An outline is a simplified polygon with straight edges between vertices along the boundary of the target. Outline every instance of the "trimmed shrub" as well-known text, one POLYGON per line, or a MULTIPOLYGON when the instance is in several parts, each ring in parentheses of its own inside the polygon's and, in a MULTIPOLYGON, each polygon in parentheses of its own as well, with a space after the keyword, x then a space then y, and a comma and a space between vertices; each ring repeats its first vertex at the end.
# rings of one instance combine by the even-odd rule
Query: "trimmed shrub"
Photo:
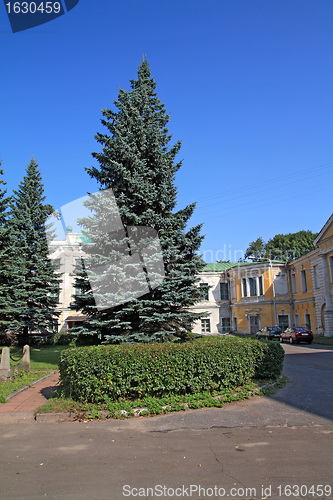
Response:
POLYGON ((77 401, 98 402, 114 401, 120 398, 134 399, 149 396, 159 397, 169 394, 192 394, 205 390, 211 391, 239 386, 249 382, 254 378, 276 378, 282 371, 284 353, 281 346, 272 342, 263 342, 233 338, 225 339, 211 337, 208 341, 179 344, 149 344, 98 346, 67 349, 61 353, 59 365, 62 391, 64 395, 77 401))

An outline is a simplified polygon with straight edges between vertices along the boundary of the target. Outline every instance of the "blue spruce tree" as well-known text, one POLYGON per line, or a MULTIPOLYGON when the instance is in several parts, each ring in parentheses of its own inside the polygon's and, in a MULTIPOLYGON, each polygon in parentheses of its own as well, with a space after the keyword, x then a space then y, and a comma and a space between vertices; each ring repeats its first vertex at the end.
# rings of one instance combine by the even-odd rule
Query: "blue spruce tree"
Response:
MULTIPOLYGON (((175 175, 182 163, 175 160, 181 148, 180 141, 170 146, 171 136, 167 127, 169 117, 156 92, 156 84, 151 75, 148 63, 145 59, 139 67, 136 81, 131 79, 131 90, 120 89, 115 105, 118 111, 104 109, 102 123, 107 130, 105 134, 97 133, 96 138, 102 148, 101 152, 92 154, 100 165, 86 169, 89 175, 98 182, 101 191, 112 188, 124 229, 124 238, 100 231, 101 224, 95 224, 96 217, 82 219, 85 234, 102 248, 107 260, 112 239, 112 251, 125 249, 131 226, 146 226, 156 230, 160 240, 164 264, 164 279, 158 287, 140 297, 101 311, 97 307, 87 279, 82 272, 76 283, 82 290, 82 294, 75 297, 74 308, 88 315, 85 332, 98 333, 105 341, 113 343, 175 339, 185 340, 196 318, 201 317, 188 309, 202 297, 198 282, 198 274, 204 264, 198 252, 202 241, 201 224, 191 228, 187 227, 195 207, 193 203, 179 211, 175 211, 177 191, 175 184, 175 175)), ((113 278, 109 268, 105 275, 105 281, 113 278)), ((98 209, 92 200, 89 207, 96 213, 98 209)), ((92 253, 87 244, 83 249, 92 253)))
POLYGON ((16 332, 23 343, 30 343, 30 335, 35 332, 45 336, 52 334, 57 316, 57 309, 59 285, 59 281, 48 255, 47 220, 53 210, 51 206, 44 203, 45 199, 41 175, 36 162, 32 159, 26 170, 26 174, 18 189, 14 191, 10 206, 10 216, 8 222, 8 226, 10 238, 12 268, 10 301, 12 310, 11 315, 11 323, 16 332))

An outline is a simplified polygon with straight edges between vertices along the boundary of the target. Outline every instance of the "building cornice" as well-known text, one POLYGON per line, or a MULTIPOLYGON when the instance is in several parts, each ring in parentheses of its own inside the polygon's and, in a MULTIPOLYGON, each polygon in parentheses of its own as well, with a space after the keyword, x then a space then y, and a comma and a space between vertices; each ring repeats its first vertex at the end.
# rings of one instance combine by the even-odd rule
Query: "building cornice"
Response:
POLYGON ((329 228, 330 225, 333 224, 333 213, 320 231, 316 239, 315 238, 314 243, 317 247, 321 241, 325 241, 325 239, 323 239, 323 237, 325 233, 329 228))

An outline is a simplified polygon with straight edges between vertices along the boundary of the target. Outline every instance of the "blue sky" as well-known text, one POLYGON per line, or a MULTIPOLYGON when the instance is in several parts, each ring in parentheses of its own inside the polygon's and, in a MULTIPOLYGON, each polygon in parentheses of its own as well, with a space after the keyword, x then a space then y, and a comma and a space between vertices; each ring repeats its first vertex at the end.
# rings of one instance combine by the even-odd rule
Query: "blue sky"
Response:
POLYGON ((9 192, 17 187, 32 156, 36 158, 43 176, 47 201, 57 208, 97 188, 83 168, 94 164, 91 153, 100 149, 93 135, 104 130, 101 124, 101 108, 112 107, 120 87, 127 89, 143 56, 147 57, 157 85, 157 92, 170 115, 169 129, 174 141, 182 140, 183 165, 176 178, 179 208, 197 200, 197 209, 191 221, 192 225, 202 222, 205 239, 201 248, 208 262, 223 259, 237 260, 250 242, 260 236, 267 240, 276 234, 308 229, 318 232, 332 213, 333 163, 333 2, 329 0, 314 1, 302 0, 120 0, 80 0, 79 4, 64 16, 39 27, 12 34, 4 6, 0 5, 1 80, 0 109, 0 152, 9 192))

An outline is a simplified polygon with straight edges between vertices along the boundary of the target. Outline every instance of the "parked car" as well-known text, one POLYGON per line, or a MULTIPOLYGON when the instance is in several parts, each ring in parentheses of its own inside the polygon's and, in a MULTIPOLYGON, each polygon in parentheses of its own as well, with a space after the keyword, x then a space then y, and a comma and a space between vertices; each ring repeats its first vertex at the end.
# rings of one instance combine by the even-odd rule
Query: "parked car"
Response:
POLYGON ((280 335, 282 331, 279 327, 274 326, 272 327, 264 327, 256 333, 256 339, 262 339, 262 338, 266 339, 275 340, 273 339, 280 340, 280 335))
POLYGON ((287 341, 292 344, 292 343, 296 343, 305 342, 309 344, 311 344, 313 340, 313 335, 312 331, 304 329, 303 327, 290 327, 285 330, 285 331, 281 333, 280 340, 281 344, 285 341, 287 341))

